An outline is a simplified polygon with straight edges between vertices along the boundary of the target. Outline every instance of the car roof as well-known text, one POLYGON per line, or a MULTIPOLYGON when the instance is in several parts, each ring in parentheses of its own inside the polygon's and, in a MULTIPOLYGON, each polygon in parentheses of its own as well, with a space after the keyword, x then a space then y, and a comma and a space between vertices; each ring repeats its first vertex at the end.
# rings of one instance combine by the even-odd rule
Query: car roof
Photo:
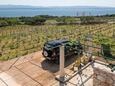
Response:
POLYGON ((70 42, 68 40, 64 39, 58 39, 60 40, 55 40, 49 41, 46 43, 52 46, 58 46, 65 43, 70 42))

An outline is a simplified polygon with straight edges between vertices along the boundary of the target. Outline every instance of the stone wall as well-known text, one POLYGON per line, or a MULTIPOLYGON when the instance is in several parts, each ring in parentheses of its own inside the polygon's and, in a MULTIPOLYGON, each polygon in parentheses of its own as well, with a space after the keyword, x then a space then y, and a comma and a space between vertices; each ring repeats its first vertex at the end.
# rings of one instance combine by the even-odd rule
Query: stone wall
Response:
POLYGON ((115 71, 113 72, 111 72, 110 68, 107 67, 107 66, 97 63, 94 64, 94 69, 93 82, 93 86, 115 86, 115 71))

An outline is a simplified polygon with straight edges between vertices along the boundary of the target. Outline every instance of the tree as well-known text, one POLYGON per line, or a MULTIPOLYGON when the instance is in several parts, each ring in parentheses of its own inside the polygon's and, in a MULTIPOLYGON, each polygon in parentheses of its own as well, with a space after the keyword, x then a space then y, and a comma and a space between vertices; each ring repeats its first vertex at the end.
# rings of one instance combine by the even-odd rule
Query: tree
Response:
POLYGON ((4 20, 0 20, 0 27, 7 26, 8 26, 8 22, 4 20))
POLYGON ((19 18, 21 22, 24 22, 25 24, 32 25, 40 25, 45 23, 46 20, 47 19, 41 16, 36 16, 34 17, 21 17, 19 18))
POLYGON ((45 23, 46 19, 44 16, 36 16, 32 19, 34 19, 34 22, 36 25, 40 25, 45 23))
POLYGON ((80 20, 82 24, 90 24, 95 22, 95 20, 93 16, 82 16, 84 17, 80 17, 80 20))
POLYGON ((19 24, 18 18, 9 18, 7 19, 6 20, 9 25, 15 25, 19 24))

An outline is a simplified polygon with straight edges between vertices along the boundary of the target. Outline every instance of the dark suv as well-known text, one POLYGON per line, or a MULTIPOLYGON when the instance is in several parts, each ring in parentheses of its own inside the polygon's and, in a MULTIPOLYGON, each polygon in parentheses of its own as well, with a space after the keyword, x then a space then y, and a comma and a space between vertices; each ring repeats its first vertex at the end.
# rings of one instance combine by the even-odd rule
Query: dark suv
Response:
POLYGON ((59 61, 59 54, 60 56, 59 51, 59 47, 60 45, 64 45, 65 53, 65 58, 70 57, 74 55, 77 55, 78 53, 82 54, 83 50, 82 52, 83 48, 81 44, 80 43, 80 42, 75 41, 71 41, 64 39, 60 39, 58 40, 54 40, 46 42, 44 45, 42 54, 46 59, 54 61, 59 61))

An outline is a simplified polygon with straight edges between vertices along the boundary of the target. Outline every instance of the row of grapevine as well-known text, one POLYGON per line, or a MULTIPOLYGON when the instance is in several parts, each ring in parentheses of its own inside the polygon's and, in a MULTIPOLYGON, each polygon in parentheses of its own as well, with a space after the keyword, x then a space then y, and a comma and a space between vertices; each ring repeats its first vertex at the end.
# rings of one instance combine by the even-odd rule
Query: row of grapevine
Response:
MULTIPOLYGON (((42 49, 44 43, 49 40, 64 38, 67 38, 71 40, 77 40, 77 39, 81 41, 82 42, 84 42, 85 36, 87 36, 89 34, 96 35, 96 36, 94 40, 95 47, 98 43, 98 39, 103 36, 113 37, 114 35, 115 28, 115 24, 96 24, 94 25, 59 25, 61 26, 53 25, 42 25, 38 26, 20 25, 13 26, 1 27, 0 30, 0 59, 2 60, 6 60, 21 56, 37 51, 42 49)), ((112 40, 113 40, 113 38, 109 39, 112 40)))

